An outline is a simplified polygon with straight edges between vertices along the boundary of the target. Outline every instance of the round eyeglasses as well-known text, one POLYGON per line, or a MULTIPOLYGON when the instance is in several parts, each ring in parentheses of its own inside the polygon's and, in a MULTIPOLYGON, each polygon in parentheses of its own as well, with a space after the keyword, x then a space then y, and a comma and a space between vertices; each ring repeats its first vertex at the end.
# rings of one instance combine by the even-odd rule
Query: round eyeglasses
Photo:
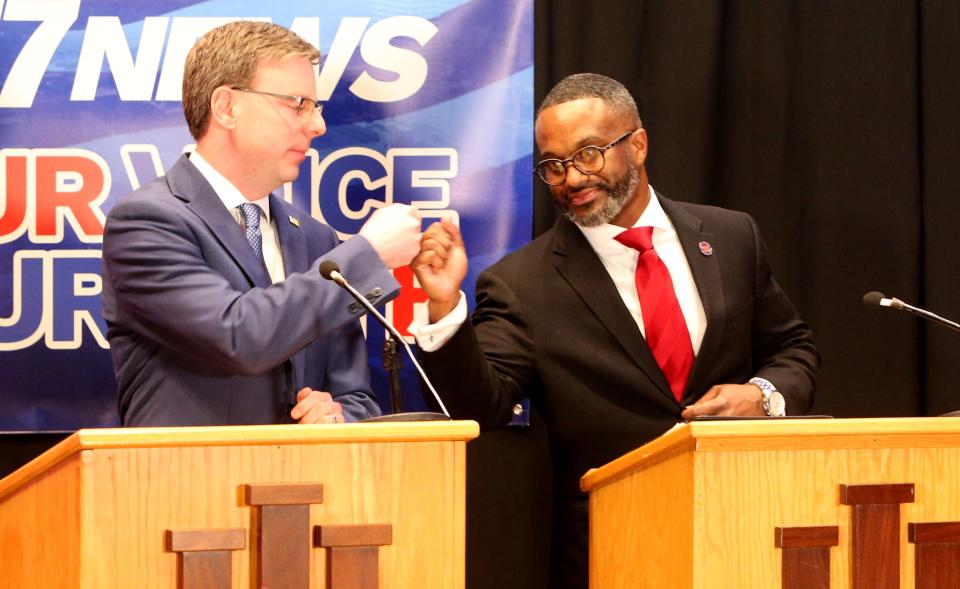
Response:
POLYGON ((297 116, 303 119, 308 119, 312 116, 314 112, 322 116, 323 104, 313 99, 307 97, 288 95, 256 90, 239 86, 231 86, 232 90, 249 93, 269 96, 291 102, 295 107, 297 116))
POLYGON ((604 146, 600 147, 592 145, 585 146, 579 149, 566 159, 546 159, 539 162, 533 172, 546 184, 552 186, 562 185, 566 179, 568 165, 572 164, 581 174, 590 175, 599 173, 605 165, 604 152, 619 144, 638 130, 638 128, 626 133, 604 146))

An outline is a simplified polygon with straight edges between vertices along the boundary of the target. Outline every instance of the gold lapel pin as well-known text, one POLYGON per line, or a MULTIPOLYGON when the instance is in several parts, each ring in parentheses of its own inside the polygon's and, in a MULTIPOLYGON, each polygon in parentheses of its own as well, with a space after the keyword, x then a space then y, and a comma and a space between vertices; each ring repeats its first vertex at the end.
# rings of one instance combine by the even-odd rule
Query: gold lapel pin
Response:
POLYGON ((289 221, 292 225, 296 227, 300 227, 300 224, 299 219, 291 215, 289 216, 288 217, 289 221))

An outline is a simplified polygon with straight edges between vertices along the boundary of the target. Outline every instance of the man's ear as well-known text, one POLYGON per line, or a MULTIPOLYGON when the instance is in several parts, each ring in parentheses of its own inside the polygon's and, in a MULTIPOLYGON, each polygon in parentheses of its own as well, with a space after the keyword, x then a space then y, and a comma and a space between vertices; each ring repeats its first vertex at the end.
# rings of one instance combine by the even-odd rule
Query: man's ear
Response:
POLYGON ((233 99, 235 96, 234 92, 226 86, 220 86, 213 91, 210 100, 210 122, 227 129, 233 129, 236 125, 235 115, 234 111, 236 104, 233 99))
POLYGON ((644 128, 640 128, 630 137, 631 153, 633 154, 634 160, 638 167, 643 165, 648 153, 648 149, 647 136, 644 128))

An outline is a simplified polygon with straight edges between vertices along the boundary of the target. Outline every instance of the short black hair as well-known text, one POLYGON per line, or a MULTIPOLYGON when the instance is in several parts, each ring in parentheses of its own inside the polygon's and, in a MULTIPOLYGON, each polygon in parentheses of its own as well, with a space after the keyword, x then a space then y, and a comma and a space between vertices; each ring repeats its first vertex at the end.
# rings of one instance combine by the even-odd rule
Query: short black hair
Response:
POLYGON ((639 128, 642 125, 637 105, 629 91, 618 81, 603 75, 591 73, 577 73, 564 78, 551 89, 540 105, 536 113, 538 119, 542 111, 553 106, 580 99, 589 98, 598 98, 616 109, 626 111, 634 120, 639 128))

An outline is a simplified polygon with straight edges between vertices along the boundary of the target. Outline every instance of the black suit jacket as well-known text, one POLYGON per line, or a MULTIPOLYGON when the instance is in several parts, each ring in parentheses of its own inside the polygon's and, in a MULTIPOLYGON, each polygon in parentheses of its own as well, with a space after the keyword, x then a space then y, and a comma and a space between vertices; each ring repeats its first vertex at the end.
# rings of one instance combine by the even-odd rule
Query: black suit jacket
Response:
POLYGON ((661 205, 676 229, 704 307, 707 327, 681 403, 676 402, 662 373, 598 256, 575 224, 561 218, 552 229, 483 272, 478 279, 476 312, 440 350, 424 355, 428 373, 455 417, 478 419, 486 428, 508 422, 514 402, 529 396, 548 425, 557 483, 557 497, 571 511, 558 517, 558 541, 578 545, 585 540, 586 508, 578 480, 587 469, 599 466, 663 433, 680 420, 681 406, 693 403, 714 384, 743 383, 755 375, 772 381, 784 395, 789 414, 807 413, 812 403, 815 371, 819 361, 810 331, 773 277, 757 226, 747 214, 719 208, 671 201, 660 196, 661 205), (700 252, 701 241, 712 246, 711 256, 700 252))

